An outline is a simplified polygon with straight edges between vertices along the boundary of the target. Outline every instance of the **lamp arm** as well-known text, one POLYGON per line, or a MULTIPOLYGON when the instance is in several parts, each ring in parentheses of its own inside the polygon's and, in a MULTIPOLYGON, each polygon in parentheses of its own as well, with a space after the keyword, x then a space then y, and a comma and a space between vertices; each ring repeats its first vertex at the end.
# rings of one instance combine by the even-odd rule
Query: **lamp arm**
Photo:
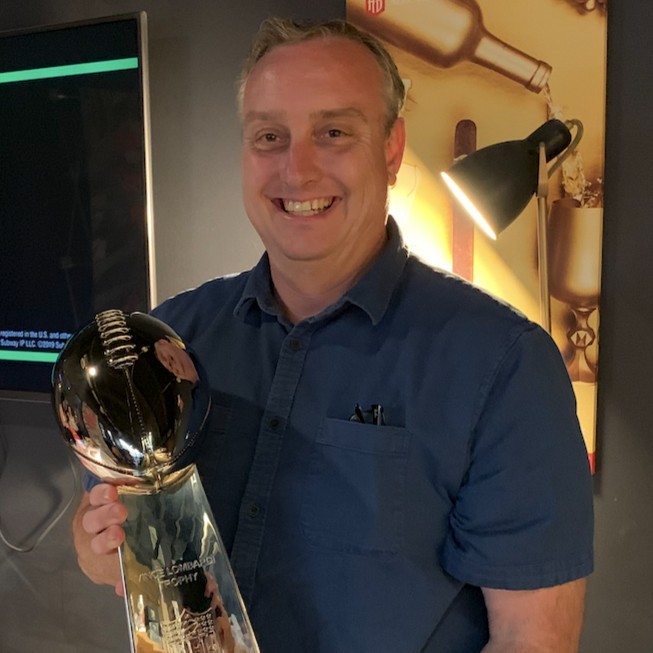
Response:
POLYGON ((577 147, 584 134, 584 128, 582 122, 577 119, 571 119, 564 122, 569 127, 575 127, 576 131, 575 135, 570 143, 560 155, 556 159, 549 169, 547 173, 549 177, 561 166, 564 161, 577 147))
POLYGON ((538 205, 537 226, 539 295, 541 318, 541 325, 547 332, 551 334, 551 306, 549 288, 548 255, 548 212, 547 201, 549 186, 548 179, 562 164, 567 157, 574 151, 583 136, 584 130, 582 122, 577 119, 571 119, 565 122, 568 127, 575 127, 576 133, 568 146, 557 158, 547 171, 546 162, 545 147, 544 143, 540 143, 538 147, 539 164, 538 169, 538 181, 536 194, 538 205))
POLYGON ((548 176, 546 166, 545 143, 540 143, 538 147, 539 162, 538 171, 538 182, 536 195, 538 204, 537 219, 538 276, 539 282, 539 298, 541 318, 541 325, 547 332, 551 334, 551 316, 548 269, 548 231, 547 216, 548 176))

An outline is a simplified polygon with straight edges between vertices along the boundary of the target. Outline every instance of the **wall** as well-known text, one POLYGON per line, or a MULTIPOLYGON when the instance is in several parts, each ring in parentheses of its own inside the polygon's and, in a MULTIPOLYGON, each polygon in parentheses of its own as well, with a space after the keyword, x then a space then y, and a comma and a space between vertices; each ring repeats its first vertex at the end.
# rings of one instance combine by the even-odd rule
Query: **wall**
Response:
MULTIPOLYGON (((653 25, 648 0, 611 4, 609 22, 606 198, 599 417, 598 472, 595 479, 597 572, 590 579, 582 653, 649 652, 653 641, 653 473, 653 402, 649 398, 653 351, 647 339, 653 317, 653 305, 647 284, 653 231, 647 199, 648 171, 653 133, 646 120, 653 114, 653 92, 649 79, 653 56, 649 43, 653 25)), ((144 9, 149 13, 150 37, 154 197, 159 295, 160 299, 210 277, 248 267, 260 254, 258 240, 241 212, 238 175, 238 127, 233 100, 233 81, 253 29, 266 14, 344 16, 344 1, 327 0, 312 8, 300 0, 218 2, 214 0, 4 0, 0 5, 0 30, 144 9)), ((37 650, 64 653, 92 650, 100 653, 127 650, 122 607, 107 588, 96 588, 82 578, 68 544, 69 511, 34 553, 18 554, 0 546, 0 653, 30 653, 37 650)), ((51 431, 48 405, 0 402, 0 430, 8 444, 6 469, 0 476, 0 525, 16 539, 31 542, 48 518, 64 507, 74 486, 66 455, 51 431)))
POLYGON ((653 20, 647 0, 634 0, 628 3, 612 2, 608 21, 608 84, 606 150, 606 192, 603 265, 601 365, 599 375, 598 471, 595 482, 596 532, 596 572, 590 580, 583 653, 623 651, 647 652, 653 649, 653 438, 653 403, 651 399, 651 370, 653 366, 653 349, 648 342, 653 312, 650 286, 651 252, 653 248, 653 226, 648 198, 653 140, 650 117, 653 113, 653 90, 650 82, 653 54, 649 45, 653 20))

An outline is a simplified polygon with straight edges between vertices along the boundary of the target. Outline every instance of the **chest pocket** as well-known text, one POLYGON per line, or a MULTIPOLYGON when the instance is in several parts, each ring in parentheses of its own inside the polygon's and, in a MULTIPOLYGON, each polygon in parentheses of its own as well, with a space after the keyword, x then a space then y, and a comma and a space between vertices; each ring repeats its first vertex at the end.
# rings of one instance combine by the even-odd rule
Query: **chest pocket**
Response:
POLYGON ((301 512, 301 531, 312 544, 328 549, 361 554, 394 554, 400 549, 404 524, 404 501, 406 465, 410 434, 406 429, 389 426, 380 426, 327 418, 323 422, 316 438, 307 472, 301 512))

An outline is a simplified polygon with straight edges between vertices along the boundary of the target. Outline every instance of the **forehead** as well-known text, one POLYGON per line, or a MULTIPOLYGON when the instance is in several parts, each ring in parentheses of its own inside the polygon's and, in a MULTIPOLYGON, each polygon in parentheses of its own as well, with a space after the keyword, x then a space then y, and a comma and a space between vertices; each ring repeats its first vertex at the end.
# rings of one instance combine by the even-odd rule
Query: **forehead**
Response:
POLYGON ((345 106, 357 106, 377 107, 380 113, 384 112, 383 74, 375 58, 363 45, 343 37, 314 38, 303 42, 277 46, 263 56, 251 70, 244 89, 243 104, 244 112, 266 108, 281 110, 285 108, 289 110, 301 103, 312 102, 326 108, 345 106))

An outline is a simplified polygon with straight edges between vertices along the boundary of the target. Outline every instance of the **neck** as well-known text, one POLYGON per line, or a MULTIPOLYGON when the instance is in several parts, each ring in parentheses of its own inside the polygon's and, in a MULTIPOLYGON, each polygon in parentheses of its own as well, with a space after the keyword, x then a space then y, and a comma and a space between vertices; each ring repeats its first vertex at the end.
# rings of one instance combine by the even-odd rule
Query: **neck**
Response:
POLYGON ((334 303, 354 285, 361 275, 342 279, 337 281, 325 279, 312 275, 303 267, 298 275, 288 275, 284 272, 272 270, 272 277, 276 296, 284 314, 294 324, 319 313, 334 303))
POLYGON ((276 297, 285 316, 294 324, 319 313, 333 304, 352 288, 368 269, 384 245, 386 239, 385 234, 383 240, 372 250, 368 253, 367 257, 354 266, 348 265, 343 261, 338 262, 328 261, 286 261, 281 265, 270 260, 270 269, 276 297))

